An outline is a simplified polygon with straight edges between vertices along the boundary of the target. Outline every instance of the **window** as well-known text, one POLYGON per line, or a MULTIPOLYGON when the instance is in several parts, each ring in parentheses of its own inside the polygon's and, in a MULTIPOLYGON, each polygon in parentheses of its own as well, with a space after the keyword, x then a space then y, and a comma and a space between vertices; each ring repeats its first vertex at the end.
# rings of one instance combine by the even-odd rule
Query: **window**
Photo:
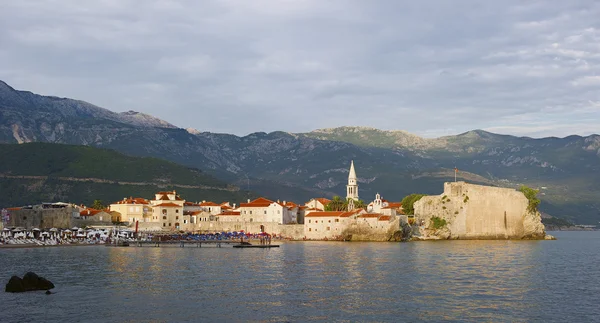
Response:
POLYGON ((278 210, 277 213, 280 214, 280 210, 278 210))
POLYGON ((175 213, 179 213, 179 210, 177 209, 176 208, 175 213))
POLYGON ((265 216, 267 213, 266 209, 264 212, 265 216))
POLYGON ((177 215, 175 219, 178 220, 179 218, 177 215))
POLYGON ((185 225, 187 222, 187 220, 184 219, 183 222, 185 225))
POLYGON ((253 219, 251 218, 248 220, 251 222, 253 222, 253 219))
POLYGON ((166 220, 167 218, 167 216, 163 216, 163 220, 166 220))
POLYGON ((335 222, 339 222, 339 219, 335 219, 335 222))
POLYGON ((325 230, 330 231, 330 227, 326 227, 328 228, 325 230))
POLYGON ((134 212, 134 207, 129 207, 129 212, 132 212, 130 213, 134 212))
POLYGON ((331 223, 331 220, 328 220, 328 223, 331 223))
POLYGON ((166 225, 166 223, 163 223, 163 227, 167 226, 166 225))
POLYGON ((244 210, 244 214, 247 214, 246 210, 244 210))
POLYGON ((311 223, 311 220, 309 220, 308 223, 311 223))
POLYGON ((172 226, 172 223, 169 223, 169 226, 172 226))
POLYGON ((312 228, 309 228, 309 231, 312 231, 312 228))
POLYGON ((249 211, 250 216, 252 213, 252 211, 249 211))
POLYGON ((162 214, 167 214, 167 210, 165 209, 163 209, 162 212, 162 214))
POLYGON ((140 210, 139 206, 138 208, 137 206, 135 209, 135 212, 139 212, 140 210))

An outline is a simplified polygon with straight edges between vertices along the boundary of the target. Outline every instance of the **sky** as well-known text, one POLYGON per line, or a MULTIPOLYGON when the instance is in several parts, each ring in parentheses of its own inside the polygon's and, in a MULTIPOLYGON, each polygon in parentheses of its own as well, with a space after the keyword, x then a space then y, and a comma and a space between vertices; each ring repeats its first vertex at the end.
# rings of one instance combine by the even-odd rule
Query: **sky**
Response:
POLYGON ((197 1, 137 0, 20 0, 0 2, 0 79, 17 89, 48 95, 78 99, 118 112, 133 110, 150 114, 183 128, 240 135, 261 131, 307 132, 316 129, 343 126, 365 126, 388 130, 403 130, 426 137, 457 134, 476 128, 498 133, 536 137, 599 134, 600 127, 600 0, 415 1, 385 0, 207 0, 197 1))

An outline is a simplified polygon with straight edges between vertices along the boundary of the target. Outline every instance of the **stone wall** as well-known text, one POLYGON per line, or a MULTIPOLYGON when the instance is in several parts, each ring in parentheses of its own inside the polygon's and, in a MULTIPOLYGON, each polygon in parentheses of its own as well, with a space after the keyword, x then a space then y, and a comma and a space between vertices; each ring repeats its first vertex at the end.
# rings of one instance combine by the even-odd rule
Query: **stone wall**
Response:
POLYGON ((396 216, 395 219, 390 222, 379 221, 378 225, 373 225, 367 222, 359 221, 361 219, 353 220, 343 232, 342 236, 351 241, 389 241, 393 238, 395 233, 400 230, 401 218, 396 216))
POLYGON ((71 220, 74 215, 79 216, 79 212, 76 208, 70 207, 63 208, 44 209, 40 208, 15 210, 9 212, 10 216, 7 227, 22 227, 27 229, 36 228, 44 229, 57 228, 72 228, 71 220))
POLYGON ((528 201, 524 194, 514 189, 468 184, 464 182, 444 183, 444 193, 437 196, 427 196, 415 203, 414 208, 418 229, 417 236, 423 239, 544 239, 546 235, 539 213, 531 213, 527 211, 528 201), (439 228, 435 228, 433 217, 436 217, 447 223, 439 228))

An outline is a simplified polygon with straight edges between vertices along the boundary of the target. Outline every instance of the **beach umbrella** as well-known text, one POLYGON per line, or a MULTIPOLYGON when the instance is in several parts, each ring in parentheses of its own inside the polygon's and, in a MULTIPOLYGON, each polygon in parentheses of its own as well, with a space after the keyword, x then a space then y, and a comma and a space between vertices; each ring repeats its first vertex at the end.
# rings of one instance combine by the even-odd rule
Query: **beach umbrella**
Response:
POLYGON ((3 231, 10 231, 10 229, 8 228, 4 228, 3 231))
POLYGON ((58 229, 56 228, 52 228, 48 230, 51 232, 58 232, 58 229))
POLYGON ((74 227, 70 230, 76 231, 80 228, 77 227, 74 227))
POLYGON ((68 229, 63 232, 67 233, 71 233, 72 231, 68 229))
POLYGON ((33 228, 32 231, 42 231, 38 228, 33 228))

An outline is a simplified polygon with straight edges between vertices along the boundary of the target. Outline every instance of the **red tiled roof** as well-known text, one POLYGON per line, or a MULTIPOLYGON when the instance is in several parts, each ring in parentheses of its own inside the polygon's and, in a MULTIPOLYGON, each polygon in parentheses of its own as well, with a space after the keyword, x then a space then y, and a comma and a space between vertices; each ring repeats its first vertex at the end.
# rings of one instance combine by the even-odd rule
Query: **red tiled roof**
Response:
POLYGON ((12 207, 10 208, 5 209, 9 211, 14 211, 21 210, 21 207, 12 207))
POLYGON ((254 200, 249 203, 240 203, 240 207, 266 207, 275 202, 272 201, 262 197, 254 200))
POLYGON ((92 216, 98 213, 102 212, 103 211, 91 208, 87 208, 80 211, 80 216, 92 216))
POLYGON ((184 205, 187 206, 199 206, 201 205, 191 202, 184 202, 184 205))
POLYGON ((224 210, 229 210, 233 209, 232 207, 225 205, 221 204, 221 209, 224 210))
POLYGON ((298 208, 302 210, 302 209, 306 209, 309 207, 302 205, 298 206, 298 208))
POLYGON ((114 204, 141 204, 146 205, 150 203, 145 199, 143 198, 128 198, 123 200, 112 203, 114 204))
POLYGON ((391 216, 387 216, 388 215, 384 216, 381 216, 379 219, 379 221, 389 221, 391 218, 391 216))
POLYGON ((362 218, 377 218, 382 215, 381 214, 369 213, 365 214, 363 214, 358 217, 362 218))
POLYGON ((156 205, 156 207, 181 207, 180 205, 173 203, 163 203, 156 205))
POLYGON ((207 202, 203 202, 199 205, 202 206, 220 206, 220 205, 213 202, 209 202, 211 201, 207 202))
POLYGON ((321 204, 325 206, 326 205, 330 203, 332 201, 326 198, 316 198, 315 200, 319 201, 321 204))
POLYGON ((355 215, 361 212, 362 211, 364 210, 362 209, 356 209, 352 211, 345 212, 339 217, 349 217, 353 215, 355 215))
POLYGON ((393 208, 398 208, 402 207, 402 203, 400 202, 388 202, 388 207, 393 208))
POLYGON ((306 217, 339 217, 346 212, 340 211, 321 211, 319 212, 312 212, 306 215, 306 217))
POLYGON ((316 208, 307 208, 307 211, 324 211, 322 209, 316 208))
POLYGON ((222 212, 222 213, 218 215, 220 216, 240 216, 240 212, 228 211, 226 212, 222 212))

